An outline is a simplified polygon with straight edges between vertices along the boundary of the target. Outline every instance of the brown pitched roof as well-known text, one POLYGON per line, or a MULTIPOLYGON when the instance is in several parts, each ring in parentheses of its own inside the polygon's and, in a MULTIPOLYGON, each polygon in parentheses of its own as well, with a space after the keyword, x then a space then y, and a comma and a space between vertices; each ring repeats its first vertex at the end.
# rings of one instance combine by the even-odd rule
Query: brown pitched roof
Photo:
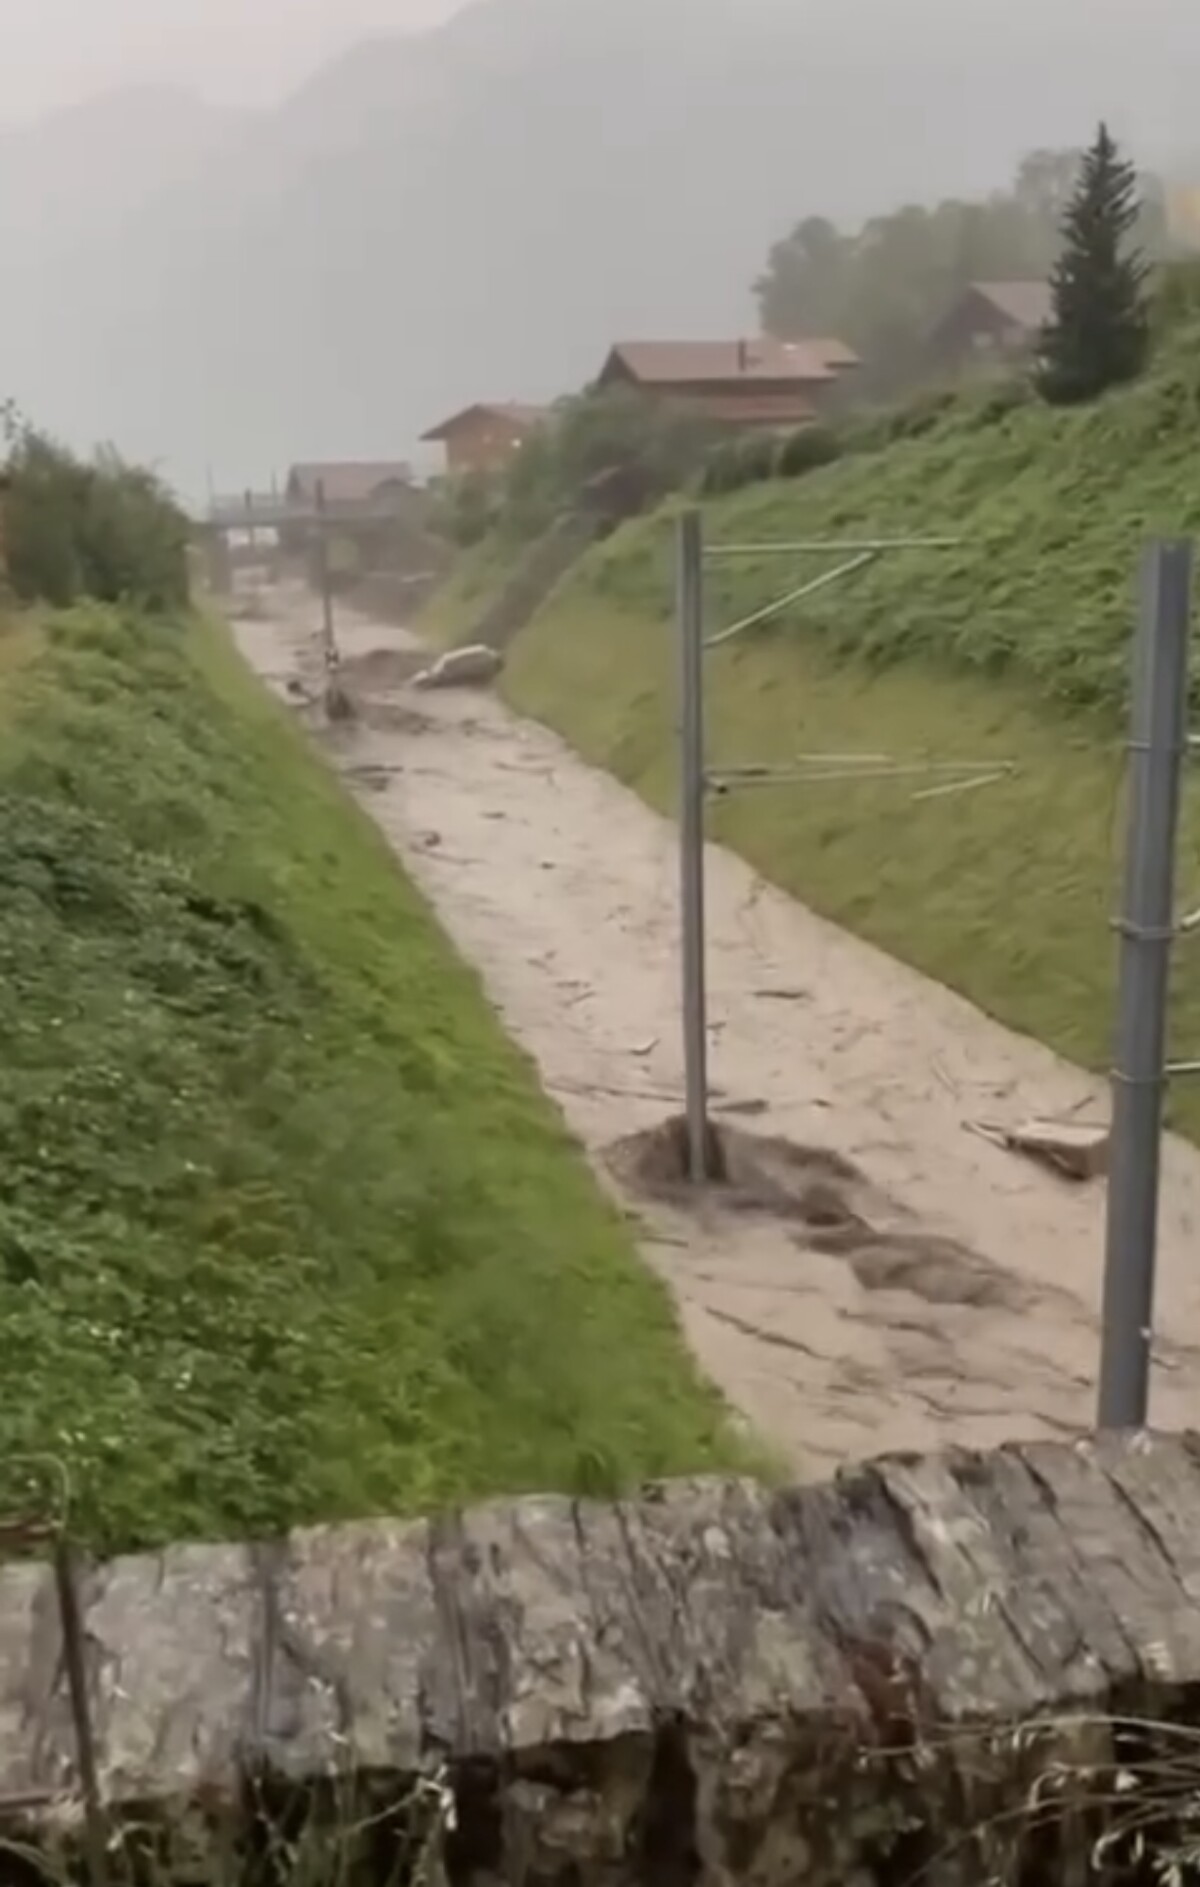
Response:
POLYGON ((347 505, 365 504, 383 485, 412 482, 412 469, 405 461, 384 462, 320 462, 300 463, 291 467, 287 482, 289 491, 295 489, 306 499, 315 501, 318 483, 323 484, 327 503, 347 505))
POLYGON ((530 430, 546 419, 549 408, 516 402, 478 402, 458 411, 421 436, 423 442, 441 442, 466 420, 477 415, 487 415, 501 419, 523 430, 530 430))
POLYGON ((977 281, 970 284, 970 291, 986 300, 1010 322, 1033 333, 1046 326, 1052 312, 1052 299, 1049 283, 1037 280, 1016 280, 1012 281, 977 281))
POLYGON ((616 343, 610 353, 601 377, 617 368, 641 384, 661 386, 742 381, 791 381, 808 384, 832 381, 841 369, 857 364, 857 357, 843 343, 824 339, 789 342, 760 338, 743 341, 637 341, 616 343))

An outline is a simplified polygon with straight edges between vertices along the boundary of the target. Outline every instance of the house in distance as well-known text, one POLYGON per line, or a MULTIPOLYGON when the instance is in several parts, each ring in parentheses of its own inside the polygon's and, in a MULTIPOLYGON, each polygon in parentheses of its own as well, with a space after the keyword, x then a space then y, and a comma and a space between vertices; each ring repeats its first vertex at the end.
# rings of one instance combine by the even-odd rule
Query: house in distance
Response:
POLYGON ((406 460, 298 462, 289 469, 284 493, 288 514, 280 535, 286 554, 312 556, 323 537, 328 570, 340 579, 368 570, 394 569, 415 562, 424 566, 430 494, 416 481, 406 460), (323 516, 328 529, 316 521, 323 516))
POLYGON ((1036 280, 971 282, 949 309, 930 337, 930 355, 938 367, 955 371, 1020 359, 1034 353, 1053 309, 1049 282, 1036 280))
POLYGON ((285 490, 288 504, 307 509, 315 508, 320 496, 331 511, 362 516, 380 516, 404 507, 413 490, 412 468, 403 461, 334 461, 297 463, 289 469, 285 490))
POLYGON ((735 428, 792 428, 819 418, 859 363, 849 346, 832 339, 790 341, 762 338, 730 341, 685 341, 659 340, 619 342, 611 348, 596 383, 599 388, 631 388, 649 400, 666 402, 735 428))
POLYGON ((513 402, 496 403, 480 402, 460 410, 422 435, 422 443, 436 443, 444 446, 447 472, 454 475, 473 472, 492 473, 502 469, 547 416, 547 408, 513 402))

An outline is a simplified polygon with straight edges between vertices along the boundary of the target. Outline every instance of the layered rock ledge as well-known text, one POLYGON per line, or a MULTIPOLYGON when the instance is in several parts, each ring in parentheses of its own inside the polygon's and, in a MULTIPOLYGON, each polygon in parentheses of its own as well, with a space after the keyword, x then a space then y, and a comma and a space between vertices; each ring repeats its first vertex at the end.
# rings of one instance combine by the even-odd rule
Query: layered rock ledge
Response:
MULTIPOLYGON (((1147 1437, 880 1461, 842 1474, 833 1484, 778 1491, 718 1480, 670 1484, 615 1505, 534 1497, 425 1521, 307 1530, 270 1545, 191 1546, 81 1569, 77 1579, 97 1810, 120 1878, 122 1826, 152 1835, 178 1880, 233 1881, 283 1826, 290 1853, 313 1841, 339 1846, 339 1880, 432 1879, 575 1887, 943 1882, 1063 1879, 1062 1855, 1080 1856, 1139 1790, 1147 1752, 1186 1720, 1200 1680, 1200 1439, 1147 1437)), ((77 1708, 73 1711, 53 1569, 27 1562, 0 1571, 0 1832, 75 1853, 79 1878, 87 1879, 77 1708)), ((1187 1787, 1200 1777, 1200 1732, 1187 1787)))

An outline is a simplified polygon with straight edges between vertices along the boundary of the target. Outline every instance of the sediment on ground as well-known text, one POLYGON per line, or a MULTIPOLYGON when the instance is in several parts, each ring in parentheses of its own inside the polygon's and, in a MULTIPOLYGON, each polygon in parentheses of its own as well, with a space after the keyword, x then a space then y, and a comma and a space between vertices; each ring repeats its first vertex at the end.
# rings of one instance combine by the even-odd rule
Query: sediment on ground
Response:
POLYGON ((184 1537, 251 1537, 312 1520, 431 1509, 449 1501, 531 1489, 589 1491, 738 1461, 721 1406, 692 1370, 663 1290, 640 1265, 626 1230, 421 899, 284 709, 260 691, 217 626, 88 608, 0 630, 0 1149, 0 1308, 7 1340, 0 1394, 0 1512, 25 1502, 27 1456, 87 1544, 114 1550, 184 1537))

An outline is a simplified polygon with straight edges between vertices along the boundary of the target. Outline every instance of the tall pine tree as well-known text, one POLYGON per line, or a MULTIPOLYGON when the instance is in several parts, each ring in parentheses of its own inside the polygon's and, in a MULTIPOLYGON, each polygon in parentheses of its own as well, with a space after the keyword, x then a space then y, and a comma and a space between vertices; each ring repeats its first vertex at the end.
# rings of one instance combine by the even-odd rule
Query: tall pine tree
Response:
POLYGON ((1086 401, 1111 386, 1136 378, 1146 359, 1150 339, 1144 294, 1147 266, 1129 240, 1140 213, 1136 168, 1122 156, 1106 125, 1101 124, 1095 141, 1084 157, 1079 179, 1063 220, 1063 247, 1051 281, 1052 316, 1043 336, 1038 388, 1046 400, 1057 405, 1086 401))

